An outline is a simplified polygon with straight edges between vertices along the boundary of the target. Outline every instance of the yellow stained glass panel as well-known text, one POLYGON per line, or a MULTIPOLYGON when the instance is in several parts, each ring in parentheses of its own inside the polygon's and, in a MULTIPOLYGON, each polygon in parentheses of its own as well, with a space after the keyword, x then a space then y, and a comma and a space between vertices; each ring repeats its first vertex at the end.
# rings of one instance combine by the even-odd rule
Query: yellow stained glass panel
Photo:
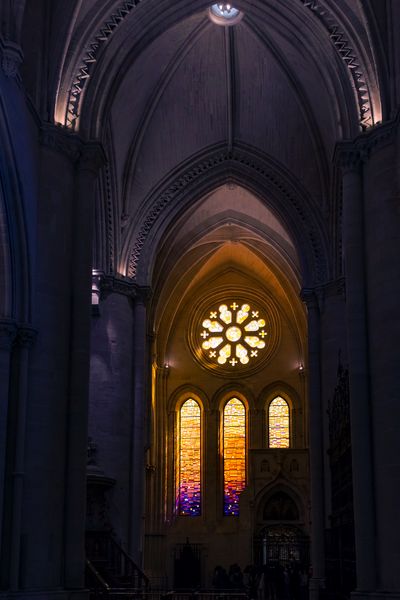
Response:
POLYGON ((288 403, 281 397, 277 397, 270 403, 268 411, 268 442, 270 448, 288 448, 290 445, 290 419, 288 403))
POLYGON ((233 398, 225 405, 223 417, 223 453, 224 475, 224 515, 239 515, 239 496, 245 487, 246 479, 246 417, 245 408, 242 402, 238 398, 233 398))
POLYGON ((185 515, 197 516, 201 514, 201 412, 198 403, 193 399, 188 399, 183 404, 179 412, 178 455, 178 491, 177 496, 178 514, 185 515))

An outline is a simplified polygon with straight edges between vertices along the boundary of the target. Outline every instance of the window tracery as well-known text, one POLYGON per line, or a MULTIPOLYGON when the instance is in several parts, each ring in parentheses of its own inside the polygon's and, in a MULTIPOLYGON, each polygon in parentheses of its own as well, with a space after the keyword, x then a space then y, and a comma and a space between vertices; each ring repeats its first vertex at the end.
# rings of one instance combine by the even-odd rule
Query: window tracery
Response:
POLYGON ((216 364, 228 366, 234 368, 238 365, 246 365, 252 360, 257 358, 266 345, 265 339, 268 335, 265 318, 260 318, 260 311, 251 309, 250 304, 246 303, 239 304, 235 301, 229 304, 222 304, 216 309, 211 310, 208 317, 202 321, 201 342, 201 347, 206 357, 216 364))

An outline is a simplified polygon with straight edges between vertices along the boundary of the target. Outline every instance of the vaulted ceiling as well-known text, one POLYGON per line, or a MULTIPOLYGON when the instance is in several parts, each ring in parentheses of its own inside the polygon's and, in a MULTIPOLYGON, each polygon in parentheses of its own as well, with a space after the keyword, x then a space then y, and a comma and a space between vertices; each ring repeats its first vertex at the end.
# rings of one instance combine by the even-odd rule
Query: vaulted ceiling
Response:
MULTIPOLYGON (((207 161, 225 161, 225 172, 204 190, 204 197, 233 177, 232 165, 235 161, 243 167, 239 183, 245 187, 260 171, 259 163, 269 164, 269 180, 282 190, 286 183, 299 191, 298 214, 313 215, 322 228, 329 228, 329 207, 334 186, 333 152, 336 141, 350 137, 380 121, 388 108, 388 95, 384 85, 385 66, 382 61, 379 13, 371 0, 237 0, 236 5, 243 13, 243 20, 231 27, 218 26, 209 17, 209 0, 87 0, 42 2, 39 10, 37 2, 27 2, 22 37, 25 42, 27 85, 42 116, 86 138, 101 140, 109 158, 107 175, 101 189, 103 207, 98 216, 98 230, 113 229, 104 235, 113 239, 114 270, 123 275, 134 276, 132 248, 157 223, 159 233, 151 243, 161 249, 173 224, 180 221, 184 237, 190 235, 192 218, 182 218, 191 202, 170 213, 163 212, 175 187, 189 186, 196 173, 208 170, 207 161), (45 48, 39 48, 36 39, 50 25, 45 48), (45 53, 48 69, 32 68, 45 53), (242 166, 253 157, 253 176, 242 166)), ((247 240, 257 213, 248 202, 236 230, 237 242, 247 240)), ((272 236, 265 233, 264 243, 271 248, 280 228, 289 224, 285 220, 285 207, 279 199, 273 210, 282 217, 272 236)), ((230 235, 233 212, 216 235, 230 235)), ((204 244, 217 244, 203 226, 204 244)), ((269 205, 268 184, 264 188, 264 202, 269 205)), ((107 243, 98 235, 99 244, 107 243)), ((283 198, 291 194, 285 189, 283 198)))

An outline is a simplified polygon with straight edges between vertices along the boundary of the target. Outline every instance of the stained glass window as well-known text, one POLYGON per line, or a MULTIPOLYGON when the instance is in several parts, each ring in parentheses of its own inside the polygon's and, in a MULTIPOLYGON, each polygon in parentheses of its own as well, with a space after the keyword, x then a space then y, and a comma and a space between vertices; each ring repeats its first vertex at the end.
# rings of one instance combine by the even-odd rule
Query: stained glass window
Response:
POLYGON ((290 445, 290 428, 289 423, 290 421, 289 408, 288 404, 282 397, 278 396, 269 404, 268 415, 268 440, 270 448, 288 448, 290 445))
POLYGON ((246 481, 246 417, 245 408, 242 402, 236 398, 232 398, 225 406, 223 416, 223 458, 224 480, 224 515, 239 515, 239 496, 245 487, 246 481))
POLYGON ((240 304, 234 301, 229 304, 221 304, 218 308, 214 308, 209 312, 209 316, 202 321, 200 334, 201 340, 201 347, 206 357, 214 363, 230 368, 237 369, 253 360, 258 358, 266 346, 268 332, 265 319, 260 317, 260 310, 252 309, 248 303, 240 304))
POLYGON ((177 510, 179 515, 184 515, 197 516, 201 514, 201 413, 199 405, 194 399, 188 399, 183 404, 179 412, 178 437, 178 461, 177 472, 178 476, 177 495, 177 510))

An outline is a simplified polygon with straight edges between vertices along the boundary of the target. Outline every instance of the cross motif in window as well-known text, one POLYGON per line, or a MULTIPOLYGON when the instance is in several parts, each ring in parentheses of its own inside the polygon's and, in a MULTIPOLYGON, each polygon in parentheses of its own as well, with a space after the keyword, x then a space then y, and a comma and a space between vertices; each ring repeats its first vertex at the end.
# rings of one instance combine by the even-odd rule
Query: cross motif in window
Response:
POLYGON ((239 362, 234 358, 233 358, 229 361, 232 366, 234 366, 239 362))
POLYGON ((254 318, 258 318, 259 314, 259 311, 252 311, 252 317, 254 318))
POLYGON ((217 318, 217 311, 213 311, 211 312, 210 313, 210 318, 217 318))
POLYGON ((252 356, 250 357, 257 357, 258 355, 258 350, 252 350, 250 355, 252 356))
POLYGON ((204 340, 205 339, 209 336, 209 333, 204 330, 201 334, 201 338, 202 336, 204 340))
POLYGON ((210 351, 209 356, 211 358, 215 358, 216 356, 216 352, 217 351, 214 350, 210 351))
POLYGON ((230 307, 234 310, 235 310, 240 306, 235 302, 233 302, 233 303, 230 307))
POLYGON ((263 329, 258 335, 263 338, 267 335, 267 334, 263 329))

